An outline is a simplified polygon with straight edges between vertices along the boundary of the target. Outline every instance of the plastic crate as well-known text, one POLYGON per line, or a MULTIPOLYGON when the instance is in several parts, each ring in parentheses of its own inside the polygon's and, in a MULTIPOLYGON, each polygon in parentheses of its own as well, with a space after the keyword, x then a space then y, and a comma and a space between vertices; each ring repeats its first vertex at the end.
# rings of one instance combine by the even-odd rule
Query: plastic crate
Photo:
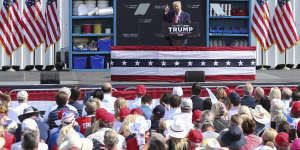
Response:
POLYGON ((98 40, 98 47, 99 51, 110 51, 111 49, 112 40, 110 39, 102 39, 98 40))
POLYGON ((104 63, 105 57, 103 56, 96 55, 94 56, 90 56, 90 68, 93 69, 104 69, 104 63))
POLYGON ((74 56, 73 59, 73 68, 76 69, 87 69, 87 63, 88 57, 84 56, 74 56))

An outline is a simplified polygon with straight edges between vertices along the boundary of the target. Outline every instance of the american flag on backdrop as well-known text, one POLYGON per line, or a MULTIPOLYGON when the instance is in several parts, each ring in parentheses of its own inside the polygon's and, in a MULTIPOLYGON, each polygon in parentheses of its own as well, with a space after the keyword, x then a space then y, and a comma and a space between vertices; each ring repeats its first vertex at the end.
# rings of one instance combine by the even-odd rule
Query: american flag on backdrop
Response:
POLYGON ((45 41, 46 34, 45 33, 45 20, 41 11, 41 5, 40 0, 26 0, 25 2, 25 6, 23 10, 24 33, 24 40, 26 45, 30 52, 34 50, 41 44, 45 41))
POLYGON ((52 44, 56 43, 60 38, 60 26, 58 20, 57 4, 57 0, 47 0, 47 4, 45 16, 46 18, 46 49, 52 44))
POLYGON ((254 34, 257 39, 257 40, 262 48, 262 49, 266 51, 268 49, 273 45, 274 41, 270 27, 271 25, 270 17, 269 12, 268 1, 266 0, 256 0, 256 5, 255 3, 252 19, 252 26, 251 26, 253 34, 254 34))
POLYGON ((291 0, 278 0, 278 3, 275 9, 274 15, 272 19, 272 33, 273 33, 276 44, 281 53, 297 44, 299 39, 298 34, 297 36, 296 26, 295 22, 291 5, 291 0))
POLYGON ((7 55, 10 56, 13 51, 17 49, 22 45, 23 41, 23 36, 22 31, 23 27, 23 23, 20 17, 19 10, 19 6, 17 1, 15 0, 3 0, 3 6, 1 10, 0 11, 0 41, 7 55))
POLYGON ((254 80, 256 72, 256 47, 224 47, 218 48, 196 47, 184 47, 152 46, 118 46, 112 47, 111 56, 111 80, 118 81, 184 81, 186 71, 205 71, 205 78, 207 81, 236 80, 254 80))

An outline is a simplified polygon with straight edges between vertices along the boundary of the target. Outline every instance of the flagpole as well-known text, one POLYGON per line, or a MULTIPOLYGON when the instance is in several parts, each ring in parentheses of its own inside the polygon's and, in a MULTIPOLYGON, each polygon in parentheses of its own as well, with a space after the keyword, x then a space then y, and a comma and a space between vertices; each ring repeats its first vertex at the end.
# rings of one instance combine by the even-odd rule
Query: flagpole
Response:
POLYGON ((286 71, 290 71, 290 68, 287 67, 287 50, 285 50, 285 64, 283 69, 281 70, 286 71))
POLYGON ((53 57, 53 64, 54 68, 50 71, 57 71, 55 66, 56 56, 56 44, 55 42, 53 46, 54 46, 53 52, 54 50, 53 57))
POLYGON ((33 53, 33 64, 34 66, 32 70, 30 71, 39 71, 34 67, 36 67, 35 56, 36 52, 35 54, 35 50, 33 53))
POLYGON ((15 70, 13 68, 13 54, 12 52, 10 59, 10 68, 6 71, 11 72, 15 72, 15 70))
POLYGON ((261 60, 262 64, 261 62, 261 68, 258 70, 263 71, 264 71, 268 69, 264 68, 264 63, 263 52, 263 48, 261 48, 261 60))

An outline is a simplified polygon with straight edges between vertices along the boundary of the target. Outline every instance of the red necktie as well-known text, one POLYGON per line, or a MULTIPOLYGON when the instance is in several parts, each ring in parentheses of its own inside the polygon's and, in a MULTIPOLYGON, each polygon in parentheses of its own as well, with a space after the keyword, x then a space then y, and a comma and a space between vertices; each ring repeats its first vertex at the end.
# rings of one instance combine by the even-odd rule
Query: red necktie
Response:
POLYGON ((178 15, 176 12, 174 19, 174 24, 176 24, 177 23, 178 15))

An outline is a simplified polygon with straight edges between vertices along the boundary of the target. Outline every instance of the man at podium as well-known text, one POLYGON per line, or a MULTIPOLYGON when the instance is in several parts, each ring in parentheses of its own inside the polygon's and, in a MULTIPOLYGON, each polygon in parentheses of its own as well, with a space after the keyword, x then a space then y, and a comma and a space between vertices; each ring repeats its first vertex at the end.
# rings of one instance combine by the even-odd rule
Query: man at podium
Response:
MULTIPOLYGON (((170 25, 182 25, 191 24, 190 14, 182 10, 182 6, 181 1, 174 1, 173 3, 173 7, 174 11, 170 11, 168 4, 166 5, 164 14, 163 19, 166 22, 170 25)), ((186 35, 179 35, 173 34, 173 36, 167 35, 166 37, 169 42, 169 45, 174 46, 186 46, 188 41, 186 35)))
POLYGON ((168 5, 167 3, 165 10, 164 19, 164 20, 171 24, 191 24, 190 14, 182 10, 182 8, 181 1, 174 1, 173 3, 173 7, 174 11, 170 11, 170 9, 168 5))

